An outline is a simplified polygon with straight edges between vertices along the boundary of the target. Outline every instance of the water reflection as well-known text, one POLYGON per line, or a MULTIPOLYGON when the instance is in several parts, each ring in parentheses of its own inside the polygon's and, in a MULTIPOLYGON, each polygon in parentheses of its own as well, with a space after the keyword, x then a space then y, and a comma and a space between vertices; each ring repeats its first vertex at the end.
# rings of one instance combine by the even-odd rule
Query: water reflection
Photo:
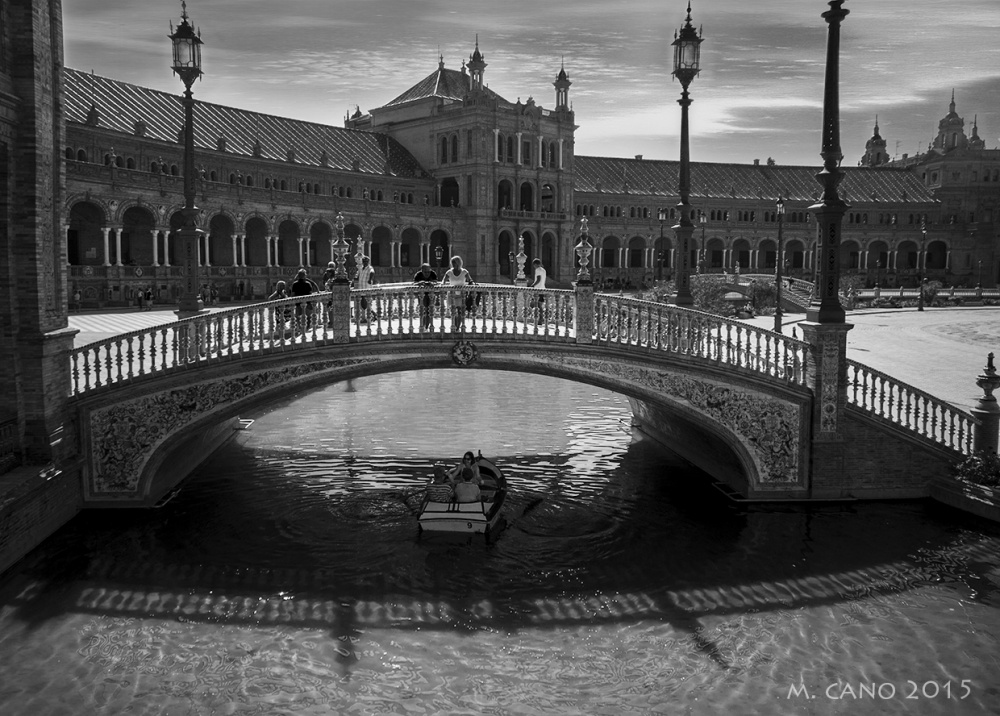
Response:
MULTIPOLYGON (((77 665, 69 685, 88 694, 93 712, 156 697, 199 713, 264 699, 278 710, 311 700, 348 709, 364 691, 374 712, 392 712, 403 690, 411 712, 478 712, 519 704, 525 713, 659 712, 681 696, 697 712, 766 710, 787 683, 830 678, 938 678, 942 674, 981 681, 973 704, 988 703, 995 635, 1000 633, 1000 534, 995 528, 922 503, 838 505, 808 509, 740 507, 727 502, 703 476, 630 430, 627 402, 612 394, 548 378, 447 370, 367 378, 292 399, 254 416, 255 424, 203 465, 175 499, 158 511, 84 513, 34 553, 0 585, 0 674, 45 683, 55 705, 62 686, 45 676, 52 657, 77 665), (502 463, 510 485, 505 528, 495 540, 419 536, 415 516, 423 484, 434 461, 451 461, 471 447, 502 463), (455 413, 448 397, 476 395, 475 409, 455 413), (170 678, 177 671, 192 675, 192 686, 170 678), (148 686, 140 699, 133 686, 140 676, 148 686)), ((27 704, 33 690, 17 687, 1 698, 27 704)))

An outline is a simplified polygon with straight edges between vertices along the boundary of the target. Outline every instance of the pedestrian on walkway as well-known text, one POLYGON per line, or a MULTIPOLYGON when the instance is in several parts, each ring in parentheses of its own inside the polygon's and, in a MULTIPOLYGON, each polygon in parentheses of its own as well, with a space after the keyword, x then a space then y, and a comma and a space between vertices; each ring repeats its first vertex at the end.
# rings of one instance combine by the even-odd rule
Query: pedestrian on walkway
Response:
MULTIPOLYGON (((427 330, 433 328, 433 312, 434 296, 429 292, 425 292, 419 300, 421 308, 421 317, 420 326, 421 330, 427 330)), ((421 264, 420 270, 413 276, 413 282, 418 285, 428 285, 437 283, 438 277, 435 271, 431 268, 430 264, 425 262, 421 264)))

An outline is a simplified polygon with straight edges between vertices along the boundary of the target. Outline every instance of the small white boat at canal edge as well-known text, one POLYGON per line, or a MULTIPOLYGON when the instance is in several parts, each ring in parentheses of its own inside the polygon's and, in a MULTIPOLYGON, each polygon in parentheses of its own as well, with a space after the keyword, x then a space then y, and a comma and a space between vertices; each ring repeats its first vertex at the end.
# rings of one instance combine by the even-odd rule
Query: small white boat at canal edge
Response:
POLYGON ((476 459, 482 481, 480 501, 467 503, 430 501, 425 496, 419 515, 418 522, 421 532, 443 532, 473 534, 484 533, 488 536, 499 520, 501 511, 507 492, 507 484, 502 472, 495 464, 479 455, 476 459))

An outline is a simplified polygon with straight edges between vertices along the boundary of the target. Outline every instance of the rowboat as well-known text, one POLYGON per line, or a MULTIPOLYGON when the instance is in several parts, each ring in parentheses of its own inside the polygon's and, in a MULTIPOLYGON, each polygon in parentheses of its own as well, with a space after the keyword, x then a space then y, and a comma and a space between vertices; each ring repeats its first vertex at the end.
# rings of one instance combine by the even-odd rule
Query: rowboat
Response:
POLYGON ((467 503, 433 501, 425 497, 421 505, 418 522, 421 531, 475 534, 483 533, 489 536, 490 532, 498 523, 507 493, 507 484, 501 470, 492 462, 479 455, 476 459, 482 481, 480 501, 467 503))

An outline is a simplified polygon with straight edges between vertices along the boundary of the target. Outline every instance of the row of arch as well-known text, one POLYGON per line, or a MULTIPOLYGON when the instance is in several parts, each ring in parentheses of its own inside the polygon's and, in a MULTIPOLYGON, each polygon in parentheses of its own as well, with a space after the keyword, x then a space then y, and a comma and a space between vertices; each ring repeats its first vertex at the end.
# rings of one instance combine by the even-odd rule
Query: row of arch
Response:
MULTIPOLYGON (((152 210, 143 206, 128 207, 122 212, 120 226, 112 227, 103 208, 91 202, 79 201, 70 207, 68 233, 68 260, 71 265, 174 265, 180 264, 180 248, 175 235, 183 223, 180 209, 171 213, 166 226, 156 220, 152 210)), ((200 249, 200 264, 216 266, 322 266, 332 260, 331 243, 336 237, 334 226, 322 219, 314 221, 305 229, 298 221, 288 218, 273 225, 263 217, 251 216, 237 228, 237 222, 228 214, 220 213, 208 218, 203 245, 200 249)), ((448 256, 452 238, 445 229, 436 229, 426 234, 413 226, 393 228, 383 225, 375 226, 365 238, 362 226, 348 222, 344 228, 345 237, 352 243, 351 255, 355 253, 360 239, 361 247, 375 266, 416 268, 440 249, 441 255, 448 256)))
MULTIPOLYGON (((881 240, 872 241, 865 246, 854 240, 847 240, 840 245, 840 265, 841 269, 926 270, 942 270, 950 268, 949 248, 945 242, 938 240, 929 242, 924 250, 916 241, 904 240, 893 247, 881 240)), ((598 268, 653 268, 662 260, 664 268, 671 266, 670 257, 674 248, 673 237, 657 237, 635 236, 627 238, 609 235, 595 241, 594 265, 598 268)), ((745 268, 774 269, 777 259, 777 241, 767 237, 754 243, 745 238, 732 238, 708 237, 703 247, 699 241, 694 242, 692 267, 700 260, 707 269, 733 267, 737 261, 745 268)), ((782 250, 788 267, 794 269, 811 268, 811 257, 816 249, 816 242, 793 238, 783 242, 782 250)))

